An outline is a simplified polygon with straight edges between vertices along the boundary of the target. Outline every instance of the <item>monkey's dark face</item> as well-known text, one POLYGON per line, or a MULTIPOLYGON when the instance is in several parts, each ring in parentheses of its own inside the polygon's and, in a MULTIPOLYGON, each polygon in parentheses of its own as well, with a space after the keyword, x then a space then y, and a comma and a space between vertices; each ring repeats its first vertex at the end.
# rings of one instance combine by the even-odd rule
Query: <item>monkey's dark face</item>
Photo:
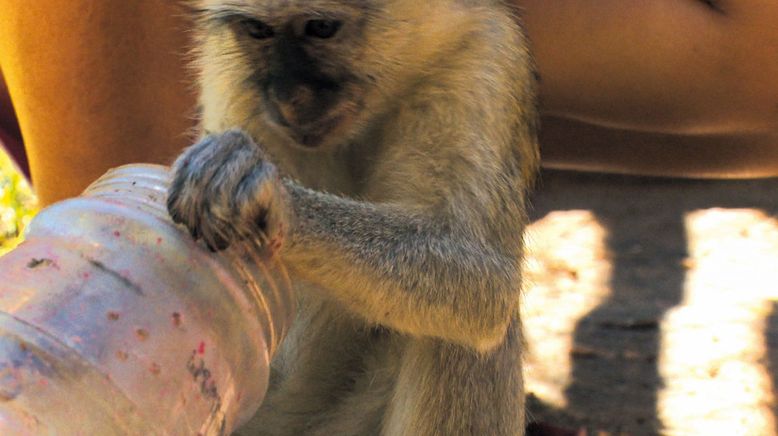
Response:
POLYGON ((357 142, 359 136, 381 125, 375 123, 392 110, 400 110, 399 105, 425 77, 442 70, 435 65, 449 53, 455 53, 462 37, 460 29, 468 27, 470 2, 452 0, 197 0, 200 10, 201 45, 200 50, 202 94, 205 127, 214 130, 238 127, 248 131, 259 140, 285 138, 301 147, 320 149, 357 142))
POLYGON ((364 103, 365 80, 355 73, 354 61, 361 53, 361 34, 365 25, 362 7, 355 6, 323 9, 295 8, 272 2, 257 2, 253 8, 230 5, 208 10, 211 31, 230 32, 234 47, 224 46, 220 58, 245 71, 241 87, 255 96, 253 114, 261 116, 267 127, 283 133, 301 146, 315 148, 328 144, 349 130, 364 103))
POLYGON ((299 16, 285 22, 276 20, 272 24, 252 18, 245 18, 233 24, 233 29, 249 50, 255 50, 262 55, 256 57, 256 72, 250 80, 250 86, 256 86, 262 94, 263 111, 269 121, 286 130, 298 144, 308 147, 316 147, 327 141, 327 136, 349 121, 359 103, 357 80, 344 66, 343 60, 337 61, 333 52, 343 38, 350 37, 341 33, 353 33, 352 24, 338 17, 299 16))

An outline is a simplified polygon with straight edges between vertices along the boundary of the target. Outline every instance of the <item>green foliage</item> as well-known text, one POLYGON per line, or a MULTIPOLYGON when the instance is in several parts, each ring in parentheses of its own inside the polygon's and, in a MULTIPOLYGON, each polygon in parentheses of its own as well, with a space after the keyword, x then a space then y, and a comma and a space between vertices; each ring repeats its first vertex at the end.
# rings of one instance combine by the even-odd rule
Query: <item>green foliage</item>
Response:
POLYGON ((24 175, 20 173, 10 158, 0 146, 0 256, 10 250, 20 242, 25 227, 38 210, 37 199, 31 189, 24 175))

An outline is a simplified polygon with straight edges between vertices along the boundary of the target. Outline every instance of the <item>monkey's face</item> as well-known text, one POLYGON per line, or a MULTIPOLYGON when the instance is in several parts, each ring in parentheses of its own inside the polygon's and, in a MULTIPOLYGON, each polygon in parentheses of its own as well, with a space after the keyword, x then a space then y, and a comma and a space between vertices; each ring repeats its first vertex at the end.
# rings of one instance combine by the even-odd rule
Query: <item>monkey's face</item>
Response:
POLYGON ((434 58, 443 44, 452 42, 460 34, 468 15, 464 8, 450 6, 460 3, 446 0, 200 0, 202 33, 201 53, 203 93, 206 127, 211 129, 241 127, 260 137, 268 132, 291 140, 302 147, 318 148, 347 143, 377 116, 389 110, 429 68, 428 60, 434 58))
POLYGON ((317 149, 346 137, 357 121, 370 86, 370 77, 360 74, 358 64, 364 52, 365 32, 372 7, 370 1, 330 1, 214 0, 204 2, 205 46, 203 60, 205 72, 204 85, 229 88, 228 94, 237 88, 240 95, 233 95, 230 110, 260 118, 263 129, 270 129, 304 147, 317 149), (221 65, 216 68, 209 64, 221 65))

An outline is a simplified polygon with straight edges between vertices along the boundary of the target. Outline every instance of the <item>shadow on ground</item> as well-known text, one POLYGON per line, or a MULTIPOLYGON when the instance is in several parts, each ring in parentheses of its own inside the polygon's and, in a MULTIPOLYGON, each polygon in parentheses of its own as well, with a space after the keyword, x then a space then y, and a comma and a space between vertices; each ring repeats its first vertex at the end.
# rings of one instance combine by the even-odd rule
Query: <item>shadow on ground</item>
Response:
MULTIPOLYGON (((571 367, 564 386, 558 386, 564 397, 564 404, 556 407, 546 403, 541 395, 529 397, 530 416, 535 419, 562 424, 572 428, 589 427, 590 434, 604 430, 610 434, 684 434, 682 430, 672 430, 674 423, 663 422, 659 394, 668 382, 662 378, 660 368, 663 321, 667 313, 683 303, 690 271, 696 267, 690 258, 686 220, 690 213, 703 210, 736 209, 754 209, 765 212, 765 217, 773 217, 778 211, 778 180, 738 181, 697 181, 544 171, 534 197, 531 218, 536 222, 561 211, 589 211, 605 230, 604 242, 609 264, 608 293, 595 307, 576 321, 569 351, 571 367)), ((765 321, 764 334, 767 352, 765 366, 771 371, 778 367, 778 315, 774 314, 765 321)), ((529 254, 541 262, 555 250, 565 250, 561 243, 540 244, 543 248, 529 254)), ((554 305, 547 300, 542 311, 535 308, 531 312, 536 314, 545 311, 553 322, 554 305)), ((770 434, 774 429, 759 429, 759 433, 749 433, 744 426, 744 434, 770 434)), ((764 299, 769 300, 777 294, 773 289, 766 289, 764 299)), ((539 239, 550 237, 541 231, 532 235, 539 239)), ((758 400, 771 402, 768 406, 775 413, 772 398, 758 400)), ((533 284, 528 284, 526 292, 533 293, 533 284)), ((772 371, 771 383, 775 387, 776 377, 772 371)), ((704 402, 704 397, 689 400, 704 402)), ((574 284, 568 292, 576 292, 574 284)))

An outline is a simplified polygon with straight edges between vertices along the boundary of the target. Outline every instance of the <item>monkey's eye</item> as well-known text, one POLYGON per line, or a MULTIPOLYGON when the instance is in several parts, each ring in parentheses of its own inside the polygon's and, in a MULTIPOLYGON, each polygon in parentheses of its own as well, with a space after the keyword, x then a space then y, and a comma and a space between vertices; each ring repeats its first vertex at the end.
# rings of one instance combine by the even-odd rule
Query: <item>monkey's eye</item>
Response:
POLYGON ((339 30, 342 25, 342 21, 334 20, 313 19, 307 22, 305 28, 305 35, 322 39, 328 39, 333 37, 339 30))
POLYGON ((241 22, 241 26, 246 33, 246 34, 255 39, 267 39, 273 37, 275 34, 274 29, 270 26, 258 20, 249 19, 241 22))

